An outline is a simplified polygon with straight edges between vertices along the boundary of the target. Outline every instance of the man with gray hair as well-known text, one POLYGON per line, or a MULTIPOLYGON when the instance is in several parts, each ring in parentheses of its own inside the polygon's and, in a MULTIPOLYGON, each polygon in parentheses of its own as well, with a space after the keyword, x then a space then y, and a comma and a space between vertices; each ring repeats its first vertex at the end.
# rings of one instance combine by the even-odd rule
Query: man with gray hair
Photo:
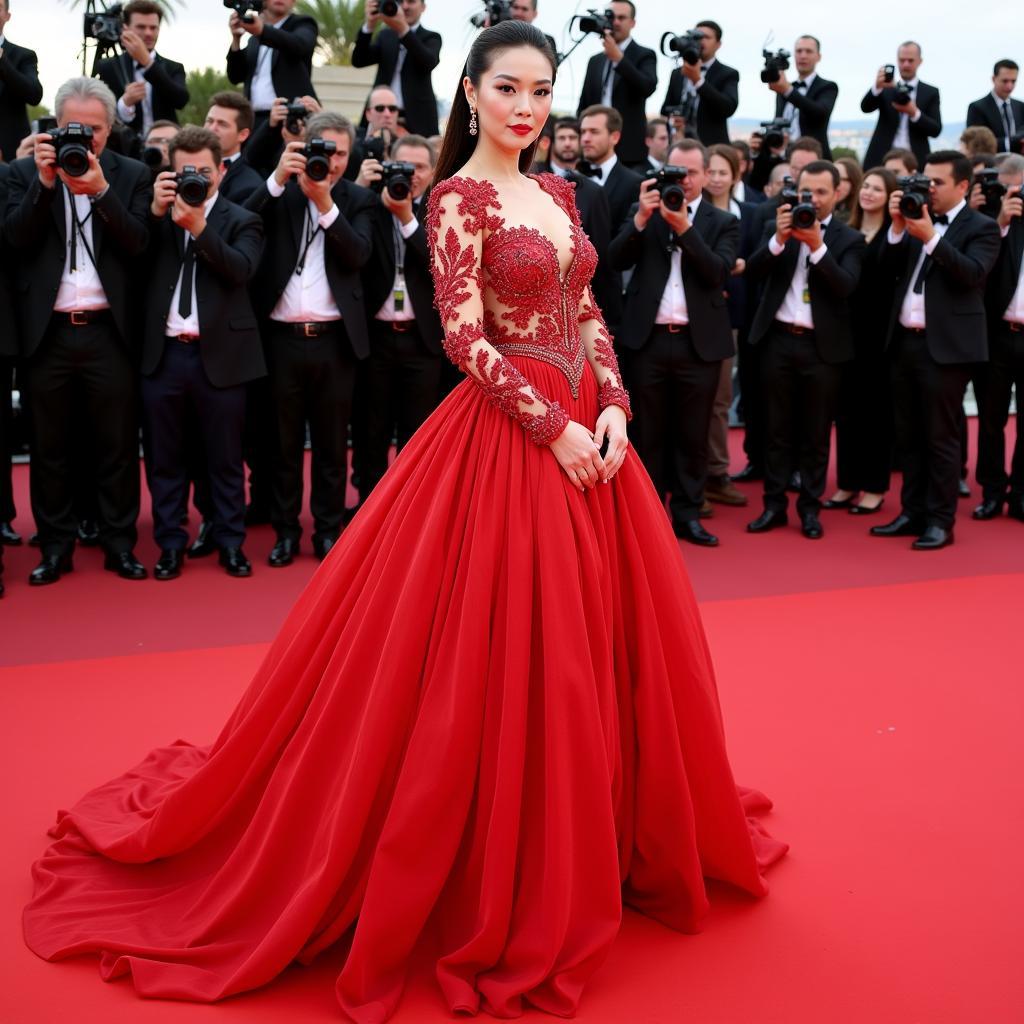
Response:
POLYGON ((148 211, 152 196, 149 171, 143 164, 120 156, 106 147, 115 117, 115 96, 105 84, 90 78, 72 78, 56 94, 57 132, 37 135, 33 155, 11 164, 5 234, 19 253, 16 284, 21 303, 22 353, 32 405, 34 430, 30 478, 33 511, 43 558, 29 578, 32 585, 52 584, 71 569, 77 526, 73 510, 75 409, 84 408, 94 446, 94 466, 99 509, 99 539, 106 552, 105 567, 126 579, 145 579, 146 571, 134 555, 139 498, 137 395, 133 336, 129 323, 130 289, 133 271, 148 242, 148 211))

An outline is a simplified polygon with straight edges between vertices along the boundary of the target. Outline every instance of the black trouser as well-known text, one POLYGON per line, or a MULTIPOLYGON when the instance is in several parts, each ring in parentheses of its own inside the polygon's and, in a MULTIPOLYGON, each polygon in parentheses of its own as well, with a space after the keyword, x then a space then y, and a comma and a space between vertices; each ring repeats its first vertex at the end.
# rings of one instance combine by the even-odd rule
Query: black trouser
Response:
POLYGON ((721 361, 706 362, 696 354, 688 327, 672 329, 656 324, 643 348, 630 354, 631 401, 634 414, 632 437, 636 448, 661 498, 671 491, 669 506, 674 522, 697 520, 703 502, 708 462, 708 431, 721 370, 721 361))
POLYGON ((974 379, 979 412, 978 458, 976 476, 985 500, 1002 500, 1007 492, 1016 497, 1024 497, 1024 440, 1021 433, 1022 420, 1021 410, 1024 405, 1024 326, 1002 320, 992 326, 990 333, 990 362, 976 371, 974 379), (1008 422, 1011 392, 1014 383, 1017 391, 1016 438, 1009 476, 1006 471, 1005 429, 1008 422))
POLYGON ((356 361, 342 321, 319 326, 327 331, 316 337, 297 336, 294 325, 268 323, 268 346, 271 389, 275 407, 277 440, 273 472, 272 521, 279 537, 298 539, 302 532, 299 520, 303 493, 303 458, 307 420, 309 424, 312 453, 310 508, 314 519, 314 538, 336 539, 341 531, 346 486, 348 425, 351 412, 356 361))
POLYGON ((948 530, 953 527, 957 505, 962 453, 960 431, 964 391, 972 370, 972 364, 938 364, 929 353, 925 333, 898 328, 891 352, 894 422, 903 475, 901 498, 903 513, 915 521, 948 530))
POLYGON ((26 363, 28 386, 31 394, 33 435, 31 452, 30 485, 32 507, 44 555, 68 553, 74 548, 77 525, 75 510, 75 460, 79 427, 76 411, 81 408, 93 446, 92 456, 98 502, 100 543, 111 554, 134 548, 140 497, 136 373, 109 317, 83 326, 71 326, 54 319, 37 351, 26 363))
MULTIPOLYGON (((246 421, 243 442, 244 457, 249 469, 249 502, 261 515, 268 514, 272 506, 273 468, 277 443, 275 435, 277 417, 271 383, 268 378, 261 378, 247 383, 246 421)), ((202 511, 200 502, 204 500, 200 490, 197 494, 197 507, 202 511)))
POLYGON ((883 352, 874 350, 858 354, 854 360, 841 366, 841 379, 836 417, 836 436, 838 484, 840 490, 884 494, 890 486, 892 454, 892 404, 888 363, 883 352))
POLYGON ((776 322, 761 341, 760 365, 765 417, 765 467, 764 508, 770 511, 783 511, 788 507, 787 486, 794 472, 800 470, 801 490, 796 502, 800 515, 818 512, 827 479, 832 423, 839 393, 841 367, 824 363, 818 353, 813 330, 795 334, 776 322))
POLYGON ((13 360, 0 356, 0 522, 12 522, 16 517, 16 510, 13 497, 12 458, 13 407, 12 402, 13 372, 13 360))
POLYGON ((744 430, 743 448, 748 462, 758 470, 762 470, 764 465, 764 413, 759 361, 760 356, 759 347, 748 343, 749 329, 741 328, 737 340, 737 365, 744 430))
POLYGON ((398 324, 376 320, 371 323, 371 352, 361 375, 365 383, 366 416, 365 455, 361 462, 360 494, 363 501, 386 473, 392 436, 397 436, 397 450, 401 451, 412 435, 436 407, 439 401, 442 357, 426 348, 414 320, 398 324))
POLYGON ((241 547, 245 539, 245 504, 242 450, 246 394, 244 384, 219 389, 210 383, 203 367, 200 348, 202 341, 187 343, 168 338, 157 373, 142 380, 147 479, 152 498, 155 540, 160 549, 184 550, 189 536, 179 521, 187 500, 189 480, 188 446, 190 421, 197 423, 202 443, 210 504, 211 538, 221 549, 241 547))

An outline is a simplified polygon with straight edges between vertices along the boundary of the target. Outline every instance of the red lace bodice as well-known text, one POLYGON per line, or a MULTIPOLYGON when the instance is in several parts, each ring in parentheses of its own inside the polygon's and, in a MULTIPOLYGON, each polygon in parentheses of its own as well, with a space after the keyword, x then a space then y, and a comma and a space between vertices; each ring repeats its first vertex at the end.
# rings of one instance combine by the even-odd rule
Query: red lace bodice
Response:
POLYGON ((617 404, 631 415, 609 332, 591 293, 590 282, 597 264, 597 253, 580 225, 573 184, 554 174, 532 176, 568 218, 571 260, 563 275, 558 247, 535 227, 508 226, 497 212, 502 206, 491 183, 457 176, 441 182, 431 191, 427 224, 431 243, 436 305, 445 328, 445 349, 454 363, 469 373, 494 403, 520 421, 538 444, 547 444, 561 433, 570 417, 562 408, 538 393, 503 355, 520 355, 548 362, 563 372, 575 398, 588 357, 599 384, 599 405, 617 404))

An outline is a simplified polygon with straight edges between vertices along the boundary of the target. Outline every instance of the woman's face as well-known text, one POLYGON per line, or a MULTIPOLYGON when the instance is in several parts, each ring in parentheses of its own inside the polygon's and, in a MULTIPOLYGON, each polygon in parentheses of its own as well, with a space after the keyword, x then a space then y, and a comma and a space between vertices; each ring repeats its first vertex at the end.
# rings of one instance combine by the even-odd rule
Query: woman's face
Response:
POLYGON ((888 197, 884 181, 877 175, 868 175, 863 182, 859 194, 859 202, 863 211, 867 213, 875 213, 885 208, 888 202, 888 197))
POLYGON ((837 205, 845 201, 850 196, 851 188, 851 184, 847 168, 842 164, 836 164, 840 179, 836 192, 836 203, 837 205))
POLYGON ((463 83, 470 106, 476 110, 480 135, 503 151, 521 151, 529 147, 538 136, 549 115, 552 103, 553 70, 549 61, 540 51, 530 45, 496 52, 490 68, 482 75, 478 88, 466 77, 463 83))
POLYGON ((710 158, 706 186, 709 193, 716 198, 729 194, 734 183, 731 166, 725 158, 714 153, 710 158))

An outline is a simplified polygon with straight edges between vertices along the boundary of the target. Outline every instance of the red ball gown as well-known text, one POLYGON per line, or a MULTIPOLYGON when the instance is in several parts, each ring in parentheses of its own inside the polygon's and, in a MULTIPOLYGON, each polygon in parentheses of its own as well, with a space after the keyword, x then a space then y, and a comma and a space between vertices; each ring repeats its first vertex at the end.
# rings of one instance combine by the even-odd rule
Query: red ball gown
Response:
POLYGON ((570 183, 548 174, 537 178, 537 204, 554 202, 565 214, 565 238, 548 239, 533 225, 505 225, 493 186, 461 177, 433 189, 428 216, 439 310, 446 327, 448 353, 468 375, 413 437, 300 597, 237 708, 211 747, 174 742, 58 815, 53 844, 33 867, 34 895, 23 917, 27 944, 47 960, 98 952, 104 979, 128 974, 140 995, 209 1002, 266 984, 295 961, 306 963, 335 943, 349 943, 335 990, 342 1010, 359 1024, 385 1021, 398 1006, 409 956, 428 924, 438 937, 437 980, 452 1011, 515 1017, 526 1004, 569 1017, 618 933, 624 903, 682 933, 696 930, 707 905, 704 877, 726 881, 757 897, 767 891, 762 871, 787 850, 748 815, 771 807, 760 793, 736 788, 729 766, 711 660, 676 540, 650 480, 632 449, 612 482, 578 492, 546 446, 571 418, 592 428, 606 404, 628 406, 611 343, 588 287, 597 256, 579 224, 570 183))

